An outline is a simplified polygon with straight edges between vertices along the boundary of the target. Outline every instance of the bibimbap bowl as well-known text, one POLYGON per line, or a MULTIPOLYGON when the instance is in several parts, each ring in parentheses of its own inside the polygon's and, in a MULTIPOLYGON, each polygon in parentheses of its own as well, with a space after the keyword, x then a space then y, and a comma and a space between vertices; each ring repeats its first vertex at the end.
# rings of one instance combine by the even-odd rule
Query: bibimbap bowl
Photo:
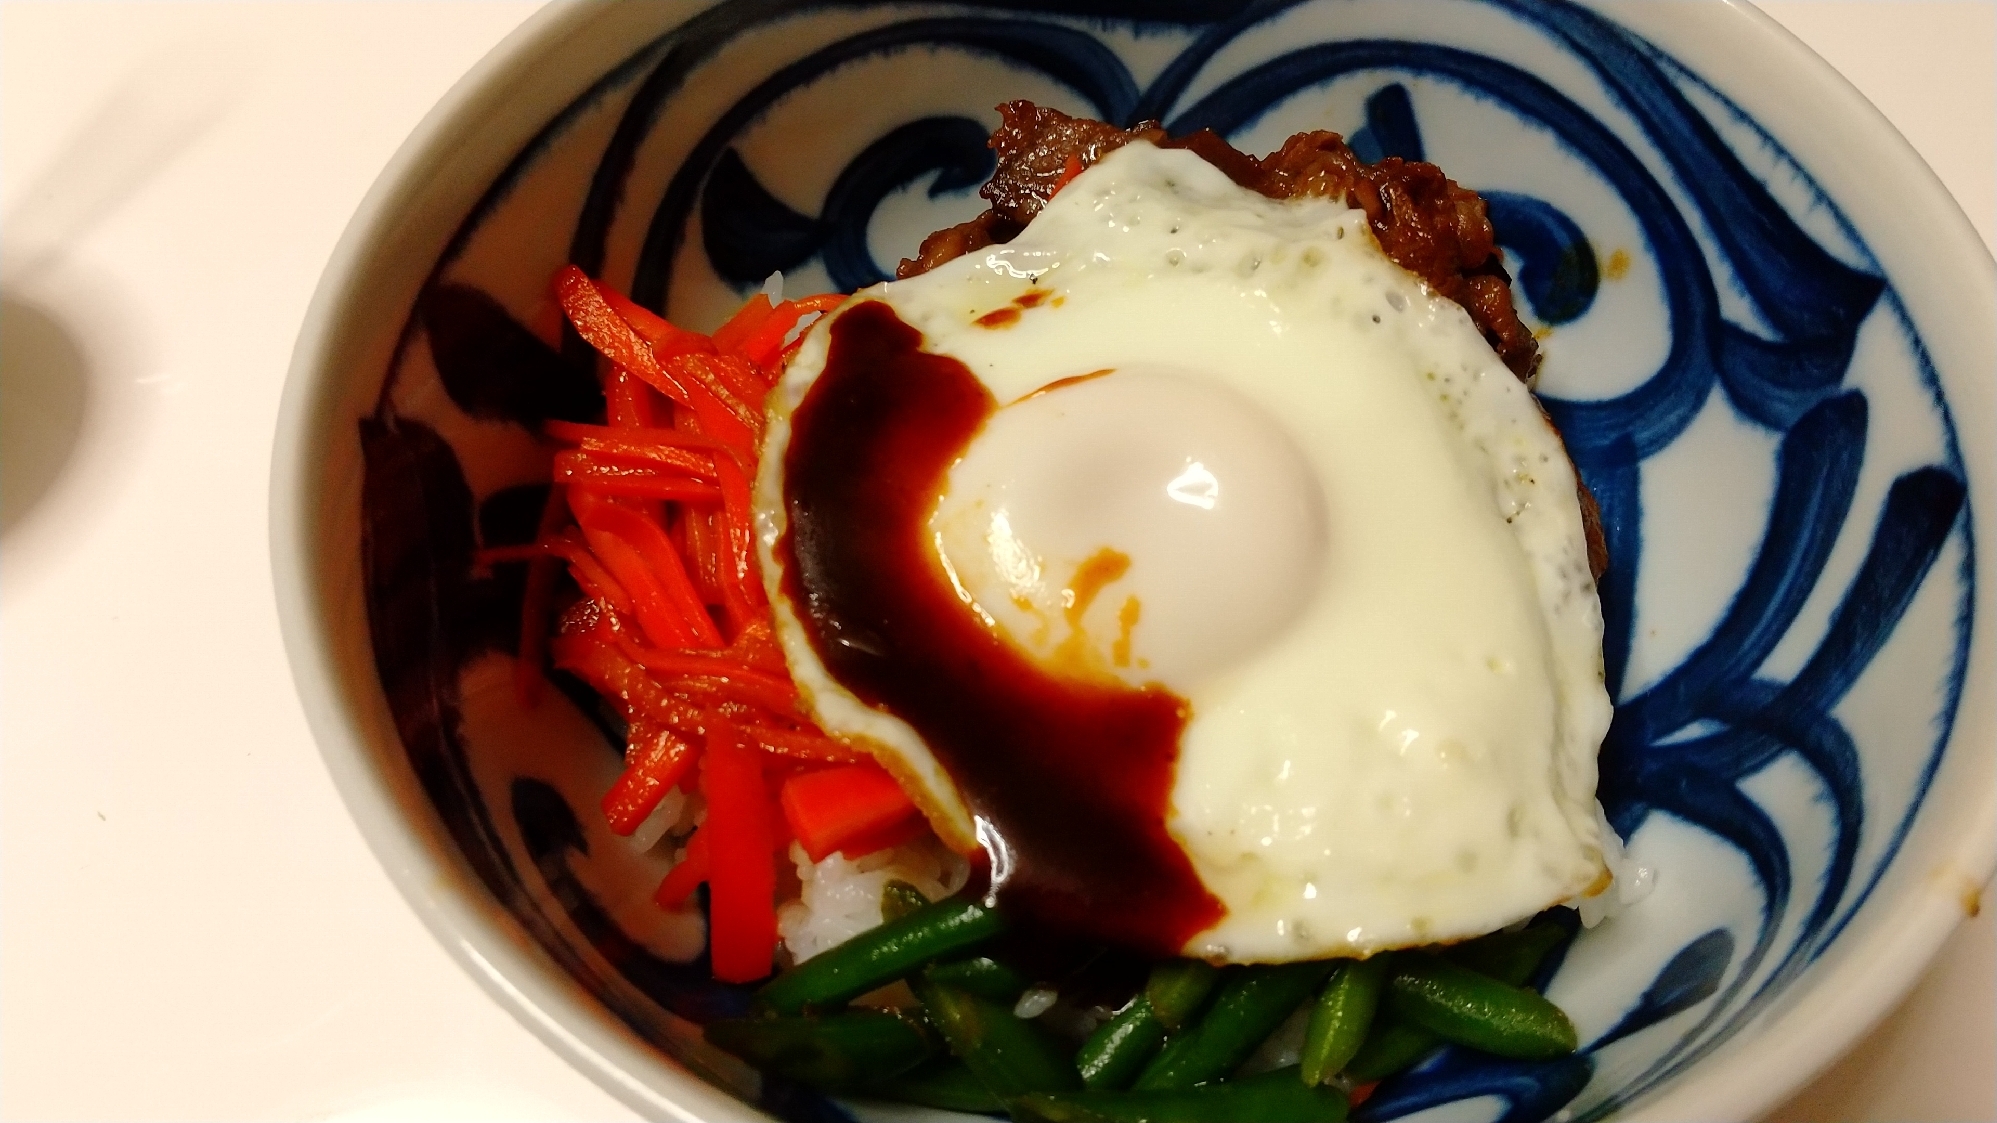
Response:
POLYGON ((1997 776, 1987 582, 1997 274, 1972 229, 1919 159, 1863 99, 1764 16, 1736 4, 1619 5, 1540 0, 886 4, 748 0, 552 8, 528 23, 452 91, 384 172, 338 248, 300 335, 272 469, 272 550, 289 654, 328 767, 378 856, 446 948, 528 1026, 633 1109, 658 1118, 889 1118, 885 1110, 763 1078, 701 1041, 699 1025, 746 1008, 747 991, 711 980, 697 925, 662 921, 649 902, 659 863, 605 829, 596 808, 620 761, 584 704, 558 691, 525 708, 511 687, 523 586, 517 567, 476 567, 475 550, 532 540, 550 469, 541 423, 601 409, 590 352, 564 331, 548 278, 570 261, 687 327, 709 330, 778 271, 789 294, 852 290, 884 279, 925 233, 976 214, 997 102, 1021 98, 1124 125, 1158 118, 1174 133, 1209 126, 1252 153, 1304 128, 1336 129, 1365 157, 1427 158, 1486 197, 1528 321, 1543 330, 1540 393, 1602 508, 1613 565, 1600 584, 1615 721, 1601 755, 1600 800, 1653 889, 1565 949, 1546 991, 1578 1024, 1582 1050, 1556 1062, 1507 1062, 1452 1049, 1381 1086, 1355 1117, 1393 1120, 1443 1106, 1448 1119, 1751 1119, 1844 1049, 1908 987, 1997 864, 1997 776))

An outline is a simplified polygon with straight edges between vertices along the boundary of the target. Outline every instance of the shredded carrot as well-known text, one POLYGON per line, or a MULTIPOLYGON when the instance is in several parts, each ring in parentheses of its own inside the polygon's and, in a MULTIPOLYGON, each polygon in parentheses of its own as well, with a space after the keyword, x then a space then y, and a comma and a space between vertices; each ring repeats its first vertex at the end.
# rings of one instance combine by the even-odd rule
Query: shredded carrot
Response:
POLYGON ((865 759, 863 755, 820 733, 778 728, 756 724, 742 724, 743 736, 770 753, 799 760, 826 763, 850 763, 865 759))
POLYGON ((542 433, 557 446, 551 468, 556 496, 533 544, 483 551, 480 562, 531 561, 546 575, 532 619, 523 607, 522 665, 537 667, 545 659, 582 679, 620 711, 629 726, 625 768, 603 799, 603 812, 614 833, 634 832, 672 790, 695 783, 707 800, 707 816, 654 894, 661 907, 680 908, 707 883, 711 963, 717 978, 744 983, 767 974, 774 960, 776 868, 793 836, 816 861, 835 851, 855 856, 908 842, 927 828, 911 800, 871 758, 828 736, 810 720, 788 671, 757 565, 751 487, 764 428, 763 402, 815 318, 834 311, 846 298, 835 293, 779 302, 755 295, 710 336, 684 330, 571 266, 554 277, 551 287, 571 325, 602 355, 606 424, 548 421, 542 433), (584 594, 563 613, 550 640, 545 628, 557 558, 584 594), (528 630, 539 633, 546 649, 529 645, 528 630))
POLYGON ((605 602, 618 612, 630 614, 635 611, 634 604, 626 591, 582 544, 565 534, 552 538, 545 538, 524 546, 491 548, 480 552, 478 557, 480 564, 515 561, 534 563, 547 558, 556 558, 567 562, 577 583, 592 600, 605 602))
POLYGON ((601 537, 628 568, 636 568, 632 579, 615 565, 608 567, 633 593, 641 623, 657 646, 723 646, 721 635, 688 581, 681 555, 654 518, 594 494, 594 489, 571 488, 571 503, 587 538, 601 556, 604 551, 596 545, 601 537), (648 621, 646 614, 648 605, 659 618, 648 621), (678 628, 665 623, 667 614, 678 621, 678 628), (659 593, 656 602, 646 599, 654 588, 659 593))
POLYGON ((578 444, 591 440, 603 440, 626 445, 695 450, 711 452, 725 449, 721 443, 694 431, 678 428, 640 427, 622 428, 552 420, 544 423, 543 430, 549 437, 578 444))
POLYGON ((709 454, 688 449, 640 441, 629 441, 612 438, 584 438, 572 452, 581 454, 579 459, 600 466, 621 465, 674 473, 712 481, 716 476, 715 458, 709 454))
POLYGON ((770 973, 776 940, 773 808, 763 773, 761 755, 743 744, 732 728, 722 723, 709 732, 700 770, 700 787, 707 800, 707 817, 699 832, 709 836, 710 960, 715 977, 726 982, 751 982, 770 973))
POLYGON ((597 285, 597 290, 607 304, 643 338, 649 343, 656 357, 662 361, 678 354, 714 351, 714 344, 708 337, 681 328, 607 286, 597 285))
POLYGON ((602 810, 613 833, 628 837, 655 810, 668 792, 690 771, 697 757, 693 744, 668 727, 633 721, 628 735, 627 768, 602 800, 602 810))
POLYGON ((667 873, 654 894, 655 903, 666 909, 677 909, 687 901, 699 885, 707 881, 711 868, 706 832, 697 829, 690 838, 680 861, 667 873))
POLYGON ((711 335, 716 352, 736 351, 743 341, 752 335, 756 329, 774 313, 774 307, 766 293, 756 293, 727 321, 711 335))

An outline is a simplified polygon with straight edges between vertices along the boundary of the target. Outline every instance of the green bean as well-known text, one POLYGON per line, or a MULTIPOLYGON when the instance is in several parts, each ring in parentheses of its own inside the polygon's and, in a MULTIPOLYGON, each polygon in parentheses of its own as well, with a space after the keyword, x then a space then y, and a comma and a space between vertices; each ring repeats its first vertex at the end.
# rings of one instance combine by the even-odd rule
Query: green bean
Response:
POLYGON ((1551 951, 1567 938, 1567 930, 1558 923, 1538 922, 1516 932, 1496 932, 1449 948, 1444 954, 1449 960, 1516 987, 1524 985, 1551 951))
POLYGON ((1560 1009, 1535 992, 1499 981, 1438 956, 1420 953, 1397 956, 1387 987, 1387 1002, 1397 1015, 1451 1042, 1507 1058, 1541 1060, 1572 1054, 1579 1043, 1574 1025, 1560 1009))
POLYGON ((761 1001, 780 1014, 796 1014, 808 1008, 834 1007, 904 976, 944 956, 966 950, 1005 931, 1006 924, 996 912, 970 900, 951 899, 935 902, 855 937, 785 971, 761 989, 761 1001))
POLYGON ((1140 993, 1122 1010, 1096 1030, 1083 1044, 1075 1059, 1085 1087, 1091 1090, 1116 1090, 1126 1088, 1137 1078, 1145 1065, 1164 1044, 1166 1032, 1147 995, 1140 993))
MULTIPOLYGON (((1539 920, 1521 931, 1495 933, 1457 945, 1445 953, 1450 959, 1511 985, 1524 985, 1545 958, 1569 933, 1558 923, 1539 920)), ((1356 1056, 1346 1066, 1346 1075, 1358 1084, 1374 1081, 1407 1069, 1443 1043, 1441 1039, 1385 1009, 1376 1017, 1374 1027, 1356 1056)))
POLYGON ((1248 968, 1225 973, 1212 1005, 1199 1021, 1171 1039, 1137 1079, 1135 1089, 1146 1091, 1180 1089, 1222 1078, 1235 1070, 1321 984, 1332 967, 1330 960, 1248 968))
POLYGON ((1148 979, 1145 994, 1155 1015, 1168 1032, 1177 1032, 1191 1022, 1212 990, 1219 975, 1219 969, 1201 960, 1177 959, 1167 961, 1154 967, 1148 979))
POLYGON ((1355 1056, 1344 1066, 1345 1076, 1355 1084, 1371 1083, 1404 1070, 1422 1059, 1442 1044, 1442 1040, 1425 1030, 1401 1020, 1383 1008, 1376 1017, 1374 1026, 1355 1056))
POLYGON ((946 1057, 868 1088, 868 1094, 900 1102, 964 1113, 999 1113, 1005 1110, 1005 1104, 988 1089, 962 1061, 946 1057))
POLYGON ((1343 1123, 1348 1113, 1348 1098, 1338 1089, 1305 1085, 1294 1066, 1251 1077, 1180 1090, 1128 1091, 1086 1091, 1081 1093, 1028 1095, 1012 1102, 1014 1117, 1020 1123, 1343 1123))
POLYGON ((910 882, 892 878, 884 884, 882 892, 881 911, 884 922, 891 922, 916 912, 930 903, 929 899, 910 882))
POLYGON ((1340 963, 1312 1009, 1301 1057, 1302 1080, 1311 1086, 1325 1083, 1343 1069, 1355 1056, 1366 1039, 1374 1019, 1385 980, 1385 960, 1378 957, 1365 960, 1350 960, 1340 963))
POLYGON ((1167 1034, 1184 1027, 1196 1015, 1219 977, 1218 969, 1203 961, 1180 959, 1161 962, 1152 968, 1144 991, 1086 1041, 1076 1057, 1086 1088, 1100 1090, 1127 1089, 1163 1045, 1167 1034))
POLYGON ((708 1024, 704 1031, 707 1041, 764 1071, 816 1087, 837 1091, 846 1090, 909 1070, 939 1052, 934 1038, 917 1023, 891 1013, 853 1010, 824 1015, 794 1017, 721 1019, 708 1024))
POLYGON ((936 964, 928 970, 929 977, 935 982, 965 990, 984 998, 1009 1004, 1014 1003, 1030 984, 1030 980, 1011 967, 994 959, 982 956, 936 964))
POLYGON ((911 984, 933 1023, 953 1051, 992 1093, 1005 1100, 1031 1093, 1079 1089, 1080 1078, 1067 1052, 1031 1022, 1014 1016, 1008 1004, 993 1002, 956 987, 940 984, 924 973, 910 977, 911 984))

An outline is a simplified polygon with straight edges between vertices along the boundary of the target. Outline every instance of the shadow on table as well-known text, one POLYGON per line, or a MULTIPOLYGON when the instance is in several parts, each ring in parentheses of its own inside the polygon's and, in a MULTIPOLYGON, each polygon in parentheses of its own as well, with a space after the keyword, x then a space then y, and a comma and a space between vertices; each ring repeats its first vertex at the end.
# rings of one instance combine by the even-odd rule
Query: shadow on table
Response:
POLYGON ((11 532, 47 495, 73 457, 92 399, 88 361, 75 333, 52 312, 19 293, 0 288, 0 536, 11 532))

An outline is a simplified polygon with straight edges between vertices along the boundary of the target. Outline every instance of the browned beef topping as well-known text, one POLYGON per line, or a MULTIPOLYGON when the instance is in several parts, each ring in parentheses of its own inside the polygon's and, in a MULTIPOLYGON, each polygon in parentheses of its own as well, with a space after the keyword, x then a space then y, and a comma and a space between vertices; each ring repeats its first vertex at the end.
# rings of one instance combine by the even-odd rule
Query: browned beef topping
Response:
POLYGON ((989 143, 998 156, 997 170, 981 192, 992 208, 972 221, 937 232, 925 240, 916 257, 902 262, 897 276, 913 276, 964 253, 1013 238, 1077 169, 1088 167, 1108 152, 1137 139, 1192 151, 1247 188, 1277 200, 1310 195, 1334 198, 1364 211, 1386 256, 1465 308, 1502 360, 1522 378, 1530 375, 1539 361, 1536 342, 1513 308, 1510 285, 1483 202, 1475 193, 1456 184, 1432 164, 1389 158, 1370 165, 1360 160, 1337 134, 1323 131, 1296 134, 1273 154, 1260 159, 1238 151, 1209 129, 1172 139, 1153 121, 1125 130, 1017 100, 999 107, 1003 122, 989 143))

